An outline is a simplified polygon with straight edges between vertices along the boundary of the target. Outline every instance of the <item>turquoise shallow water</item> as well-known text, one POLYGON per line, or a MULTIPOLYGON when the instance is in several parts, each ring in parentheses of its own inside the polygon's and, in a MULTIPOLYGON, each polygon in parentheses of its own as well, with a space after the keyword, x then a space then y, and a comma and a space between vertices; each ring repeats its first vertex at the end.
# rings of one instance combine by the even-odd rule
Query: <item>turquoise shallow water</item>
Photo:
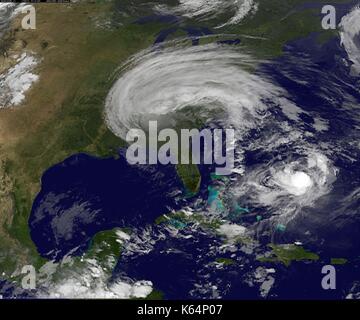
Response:
POLYGON ((275 299, 328 299, 343 298, 352 290, 358 290, 359 259, 360 205, 359 189, 360 185, 360 152, 356 143, 359 139, 359 78, 350 74, 346 54, 337 37, 320 46, 316 33, 308 37, 287 44, 281 58, 265 63, 256 71, 259 76, 266 76, 288 93, 288 98, 301 109, 299 120, 289 120, 285 113, 270 101, 266 101, 271 107, 267 114, 272 120, 263 127, 251 129, 243 143, 245 175, 241 177, 235 176, 225 185, 214 175, 212 181, 205 179, 201 189, 201 205, 184 200, 182 186, 173 167, 130 167, 122 159, 99 159, 86 155, 75 155, 45 172, 42 181, 42 189, 35 201, 29 223, 33 239, 40 253, 45 257, 59 260, 72 249, 77 249, 72 253, 77 255, 86 250, 90 238, 99 231, 115 227, 131 227, 134 232, 133 244, 139 235, 140 250, 125 249, 113 274, 114 279, 121 277, 151 280, 156 288, 164 292, 165 298, 181 299, 190 298, 263 299, 262 285, 272 277, 275 282, 267 298, 275 299), (277 169, 303 158, 304 146, 310 145, 326 154, 339 171, 328 193, 311 203, 296 202, 292 196, 282 194, 272 202, 261 203, 263 192, 249 188, 249 192, 238 192, 239 182, 251 182, 265 191, 271 189, 271 169, 277 169), (250 249, 242 242, 227 243, 225 237, 208 230, 199 229, 176 219, 171 219, 169 224, 177 230, 152 225, 156 217, 175 209, 189 205, 195 210, 207 210, 221 216, 227 224, 236 223, 251 230, 259 245, 250 249), (318 253, 321 258, 315 262, 293 262, 291 267, 258 261, 257 255, 268 252, 268 243, 292 243, 300 240, 306 248, 318 253), (333 292, 321 289, 321 267, 334 257, 349 257, 349 263, 338 267, 338 290, 333 292), (302 133, 302 139, 276 147, 265 143, 270 136, 279 141, 296 131, 302 133), (289 203, 294 204, 297 214, 280 221, 275 219, 289 203), (234 260, 234 265, 220 267, 214 262, 220 257, 234 260), (315 124, 319 116, 327 122, 327 130, 317 131, 315 124), (282 136, 283 131, 279 130, 286 122, 293 130, 282 136), (275 274, 268 275, 266 269, 275 269, 275 274))

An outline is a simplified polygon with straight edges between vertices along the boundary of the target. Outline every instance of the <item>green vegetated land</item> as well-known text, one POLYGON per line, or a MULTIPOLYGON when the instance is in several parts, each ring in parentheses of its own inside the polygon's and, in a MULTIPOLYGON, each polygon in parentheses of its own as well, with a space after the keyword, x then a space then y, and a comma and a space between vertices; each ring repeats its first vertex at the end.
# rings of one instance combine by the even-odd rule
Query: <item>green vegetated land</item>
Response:
MULTIPOLYGON (((4 164, 3 170, 11 181, 11 190, 0 198, 1 218, 0 235, 0 269, 10 275, 16 267, 30 263, 38 267, 45 262, 38 254, 29 234, 28 221, 33 200, 40 187, 40 179, 45 170, 75 153, 84 152, 102 157, 113 156, 117 148, 124 146, 124 142, 110 132, 105 125, 103 115, 104 100, 113 82, 114 70, 134 53, 151 45, 159 31, 169 26, 165 24, 151 23, 141 25, 132 23, 131 18, 124 18, 120 23, 114 9, 119 1, 111 2, 98 1, 68 5, 56 4, 52 5, 36 4, 37 14, 37 29, 32 32, 20 29, 14 24, 8 46, 20 39, 27 45, 26 49, 36 53, 42 60, 38 68, 40 79, 31 90, 23 107, 11 110, 0 110, 0 159, 4 164), (115 26, 111 28, 99 27, 103 18, 113 17, 115 26)), ((305 36, 314 31, 322 32, 318 13, 315 9, 295 11, 293 9, 305 1, 273 1, 261 0, 257 15, 238 26, 230 27, 220 32, 249 35, 267 39, 259 40, 244 38, 243 44, 258 56, 274 57, 281 54, 283 45, 289 40, 305 36)), ((177 171, 189 193, 196 193, 199 186, 200 176, 196 166, 178 166, 177 171)), ((287 260, 276 251, 278 259, 287 260)))
MULTIPOLYGON (((104 100, 112 84, 113 71, 132 54, 151 45, 155 34, 161 29, 161 25, 153 25, 146 28, 135 24, 129 24, 119 29, 98 29, 92 20, 102 13, 112 11, 112 5, 107 4, 84 4, 67 6, 61 5, 37 5, 37 31, 31 34, 20 30, 13 36, 27 41, 29 49, 33 47, 43 59, 39 68, 40 80, 31 91, 25 104, 21 109, 3 111, 13 129, 14 141, 2 144, 3 152, 6 162, 6 172, 13 180, 13 188, 7 200, 13 202, 11 223, 5 223, 0 238, 2 245, 16 252, 15 257, 23 257, 22 261, 26 261, 38 266, 44 262, 38 255, 29 235, 28 220, 33 200, 40 187, 40 179, 45 170, 75 153, 84 152, 103 157, 113 156, 117 148, 126 145, 108 130, 104 122, 103 115, 104 100), (45 50, 36 47, 44 39, 48 39, 49 45, 45 50), (12 113, 7 116, 5 112, 12 113)), ((14 265, 7 259, 1 259, 0 268, 10 272, 14 265)))
POLYGON ((333 265, 344 265, 349 261, 345 258, 333 258, 330 260, 330 264, 333 265))
POLYGON ((81 273, 81 271, 85 268, 89 261, 96 261, 98 265, 103 269, 101 270, 106 270, 107 276, 110 277, 115 266, 120 255, 122 248, 122 244, 119 240, 118 232, 122 232, 127 233, 122 229, 117 228, 110 230, 102 231, 96 234, 92 239, 86 252, 80 256, 74 258, 71 264, 64 264, 60 266, 55 275, 60 279, 62 278, 62 273, 67 271, 67 269, 81 273))
MULTIPOLYGON (((276 0, 268 1, 259 1, 260 5, 257 13, 253 19, 249 19, 243 24, 239 26, 235 26, 232 30, 236 33, 262 38, 258 40, 244 37, 243 43, 253 49, 254 53, 260 57, 268 58, 281 55, 284 44, 291 40, 299 39, 307 36, 312 33, 319 32, 319 42, 324 42, 338 33, 333 30, 323 30, 321 23, 322 19, 321 10, 323 5, 330 4, 325 0, 316 1, 317 7, 313 1, 289 0, 288 1, 276 0), (313 4, 313 7, 306 7, 305 4, 313 4)), ((341 0, 336 3, 348 3, 349 1, 345 0, 341 0)))
POLYGON ((182 211, 160 216, 155 220, 155 224, 158 225, 164 224, 172 226, 178 229, 182 229, 190 225, 197 224, 203 228, 211 230, 215 230, 220 227, 222 223, 219 219, 215 218, 211 218, 205 217, 201 214, 195 213, 191 215, 188 215, 182 211))
POLYGON ((270 255, 258 258, 259 261, 264 262, 278 263, 282 263, 286 266, 290 266, 293 261, 315 261, 319 260, 319 256, 316 254, 306 250, 303 247, 291 244, 279 245, 273 244, 268 245, 271 249, 270 255))
POLYGON ((217 257, 216 262, 225 265, 223 266, 228 266, 236 264, 234 263, 236 262, 232 259, 228 258, 218 258, 217 257))

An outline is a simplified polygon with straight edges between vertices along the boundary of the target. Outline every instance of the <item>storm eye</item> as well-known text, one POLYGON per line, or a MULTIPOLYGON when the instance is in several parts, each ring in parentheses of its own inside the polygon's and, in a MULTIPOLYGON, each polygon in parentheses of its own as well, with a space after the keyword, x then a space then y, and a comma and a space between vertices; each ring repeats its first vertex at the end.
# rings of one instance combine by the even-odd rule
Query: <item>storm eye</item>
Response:
POLYGON ((305 190, 309 188, 312 184, 312 181, 310 177, 306 173, 302 172, 295 172, 291 177, 291 183, 293 187, 299 190, 305 190))
POLYGON ((302 171, 294 172, 286 168, 284 171, 278 172, 274 175, 274 180, 276 184, 287 192, 296 196, 299 196, 305 194, 313 184, 313 182, 309 175, 302 171))

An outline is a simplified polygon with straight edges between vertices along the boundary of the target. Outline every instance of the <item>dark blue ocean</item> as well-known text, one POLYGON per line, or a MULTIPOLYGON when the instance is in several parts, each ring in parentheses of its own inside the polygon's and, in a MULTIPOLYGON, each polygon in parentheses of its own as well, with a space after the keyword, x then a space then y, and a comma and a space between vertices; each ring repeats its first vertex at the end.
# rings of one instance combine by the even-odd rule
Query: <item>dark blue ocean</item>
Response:
MULTIPOLYGON (((49 259, 59 260, 67 254, 78 255, 85 251, 91 238, 98 232, 116 227, 141 228, 153 223, 157 217, 182 207, 195 199, 189 200, 173 166, 129 166, 121 152, 119 157, 103 159, 84 154, 74 155, 46 171, 42 177, 41 190, 34 201, 29 222, 32 239, 41 255, 49 259)), ((346 153, 360 160, 358 148, 347 147, 331 159, 340 171, 331 194, 314 209, 308 208, 308 212, 291 222, 284 233, 280 233, 275 240, 280 243, 286 243, 301 239, 307 247, 321 254, 322 259, 315 263, 294 262, 290 267, 276 265, 276 282, 269 298, 304 299, 330 299, 343 298, 354 280, 359 279, 359 269, 360 243, 357 239, 360 229, 359 198, 345 204, 343 200, 360 186, 360 162, 347 160, 346 153), (334 256, 348 257, 353 263, 338 267, 338 291, 326 291, 321 289, 321 268, 334 256), (318 237, 312 238, 303 236, 306 230, 311 230, 318 237), (303 218, 311 215, 311 220, 303 218), (326 241, 319 243, 320 238, 326 241)), ((359 79, 350 75, 350 69, 343 62, 347 56, 336 37, 321 45, 315 33, 304 39, 300 39, 286 44, 283 57, 260 66, 259 72, 267 74, 275 82, 288 91, 293 102, 305 111, 311 113, 315 112, 329 123, 329 130, 325 132, 315 132, 312 126, 314 119, 302 114, 304 129, 314 133, 312 142, 333 144, 336 149, 341 142, 359 138, 357 109, 345 110, 341 107, 349 96, 360 104, 359 79)), ((227 299, 259 299, 259 289, 246 281, 246 275, 260 265, 253 256, 235 252, 237 264, 221 269, 214 269, 211 265, 218 253, 211 248, 221 246, 221 239, 213 234, 195 233, 189 239, 169 237, 157 242, 150 253, 120 258, 113 276, 128 276, 135 279, 151 280, 155 288, 162 291, 167 299, 202 298, 209 294, 194 289, 198 283, 202 287, 211 282, 222 293, 221 297, 227 299)), ((167 29, 158 35, 155 44, 162 42, 178 28, 176 18, 167 16, 164 21, 169 21, 176 26, 167 29)), ((214 31, 205 29, 184 28, 194 45, 198 45, 197 37, 214 31)), ((203 181, 199 198, 206 198, 207 193, 209 169, 202 169, 203 181)), ((246 155, 247 166, 267 160, 260 153, 246 155)), ((241 39, 235 39, 220 44, 224 45, 241 45, 241 39)), ((259 240, 266 244, 269 239, 260 235, 259 240)), ((136 23, 148 23, 145 18, 136 23)))

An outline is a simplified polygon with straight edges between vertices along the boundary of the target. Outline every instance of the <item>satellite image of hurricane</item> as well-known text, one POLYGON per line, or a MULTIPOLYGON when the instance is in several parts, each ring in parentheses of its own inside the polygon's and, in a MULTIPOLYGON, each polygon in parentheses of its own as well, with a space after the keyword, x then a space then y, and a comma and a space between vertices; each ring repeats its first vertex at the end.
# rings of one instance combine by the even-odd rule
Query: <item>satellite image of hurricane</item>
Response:
POLYGON ((286 0, 108 0, 86 1, 79 0, 54 3, 0 3, 0 297, 4 299, 114 299, 167 300, 331 300, 360 299, 360 61, 360 1, 286 0), (204 147, 199 163, 182 161, 186 155, 195 155, 196 151, 176 146, 176 153, 162 151, 172 137, 182 135, 185 131, 226 134, 232 132, 234 138, 229 147, 227 139, 214 139, 214 149, 199 136, 199 147, 204 147), (146 145, 136 150, 139 157, 149 143, 149 160, 130 162, 128 156, 134 148, 133 134, 146 145), (209 161, 232 155, 228 174, 219 174, 219 162, 209 161), (154 145, 163 161, 150 161, 154 145), (221 155, 216 153, 216 145, 227 149, 221 155))

